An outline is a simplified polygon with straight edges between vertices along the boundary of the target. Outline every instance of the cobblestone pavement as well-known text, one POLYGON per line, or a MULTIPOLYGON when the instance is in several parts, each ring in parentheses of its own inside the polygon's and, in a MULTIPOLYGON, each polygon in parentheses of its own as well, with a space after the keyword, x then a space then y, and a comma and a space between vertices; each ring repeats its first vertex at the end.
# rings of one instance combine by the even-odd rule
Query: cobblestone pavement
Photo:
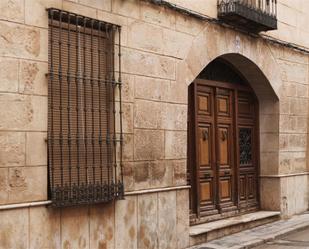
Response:
POLYGON ((248 230, 221 238, 198 246, 192 247, 189 249, 247 249, 257 247, 254 249, 290 249, 294 248, 301 249, 305 248, 309 249, 309 213, 305 213, 303 214, 294 216, 291 219, 278 221, 248 230), (303 231, 299 231, 302 229, 307 229, 303 231))
POLYGON ((291 234, 267 243, 257 247, 254 247, 254 249, 308 249, 309 247, 309 228, 306 229, 301 231, 295 232, 291 234))

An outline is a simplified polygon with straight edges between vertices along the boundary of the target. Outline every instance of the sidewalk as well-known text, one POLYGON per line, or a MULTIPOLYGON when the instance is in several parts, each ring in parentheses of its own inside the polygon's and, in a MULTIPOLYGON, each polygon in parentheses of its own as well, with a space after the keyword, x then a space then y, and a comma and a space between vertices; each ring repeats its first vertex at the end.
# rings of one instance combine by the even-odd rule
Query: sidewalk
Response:
POLYGON ((245 249, 252 248, 259 245, 295 231, 309 227, 309 213, 305 213, 303 214, 297 215, 287 220, 282 220, 271 223, 251 229, 244 231, 231 235, 206 243, 196 246, 191 247, 188 249, 245 249))

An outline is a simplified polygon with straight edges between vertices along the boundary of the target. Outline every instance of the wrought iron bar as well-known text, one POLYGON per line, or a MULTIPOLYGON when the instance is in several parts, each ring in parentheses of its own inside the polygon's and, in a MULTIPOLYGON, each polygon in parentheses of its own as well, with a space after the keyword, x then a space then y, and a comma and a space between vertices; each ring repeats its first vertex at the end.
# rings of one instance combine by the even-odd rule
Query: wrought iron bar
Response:
MULTIPOLYGON (((54 206, 65 206, 104 202, 123 197, 122 156, 123 137, 122 130, 121 86, 121 70, 119 70, 118 81, 115 80, 115 38, 116 32, 121 33, 118 26, 53 8, 48 10, 49 14, 49 43, 49 91, 48 162, 50 182, 50 194, 54 206), (119 90, 119 114, 116 110, 116 89, 119 90), (120 124, 120 138, 116 137, 116 124, 119 120, 120 124), (120 142, 120 161, 117 163, 117 146, 120 142), (122 174, 118 180, 118 173, 122 174)), ((119 64, 120 62, 120 34, 119 35, 119 64)))

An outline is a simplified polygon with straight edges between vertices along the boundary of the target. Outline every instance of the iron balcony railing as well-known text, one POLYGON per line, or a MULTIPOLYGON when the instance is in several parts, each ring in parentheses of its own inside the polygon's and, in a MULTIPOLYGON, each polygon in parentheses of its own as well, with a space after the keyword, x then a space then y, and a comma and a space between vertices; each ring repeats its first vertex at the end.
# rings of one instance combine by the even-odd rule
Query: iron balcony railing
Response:
POLYGON ((254 32, 266 31, 271 30, 277 29, 277 0, 218 0, 218 17, 222 20, 228 23, 248 30, 254 32))

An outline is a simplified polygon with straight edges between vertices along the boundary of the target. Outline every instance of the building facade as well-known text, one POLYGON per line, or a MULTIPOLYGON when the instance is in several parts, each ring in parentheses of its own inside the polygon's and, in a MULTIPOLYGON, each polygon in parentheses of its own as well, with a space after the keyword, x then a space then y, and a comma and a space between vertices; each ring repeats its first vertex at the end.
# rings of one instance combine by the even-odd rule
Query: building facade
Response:
POLYGON ((284 218, 308 210, 308 109, 309 53, 308 2, 300 0, 256 1, 179 0, 159 1, 113 0, 1 0, 0 5, 0 225, 0 248, 7 249, 113 249, 183 249, 206 240, 193 237, 192 227, 212 221, 259 211, 278 211, 284 218), (234 15, 237 2, 247 11, 234 15), (258 13, 259 19, 250 19, 258 13))

